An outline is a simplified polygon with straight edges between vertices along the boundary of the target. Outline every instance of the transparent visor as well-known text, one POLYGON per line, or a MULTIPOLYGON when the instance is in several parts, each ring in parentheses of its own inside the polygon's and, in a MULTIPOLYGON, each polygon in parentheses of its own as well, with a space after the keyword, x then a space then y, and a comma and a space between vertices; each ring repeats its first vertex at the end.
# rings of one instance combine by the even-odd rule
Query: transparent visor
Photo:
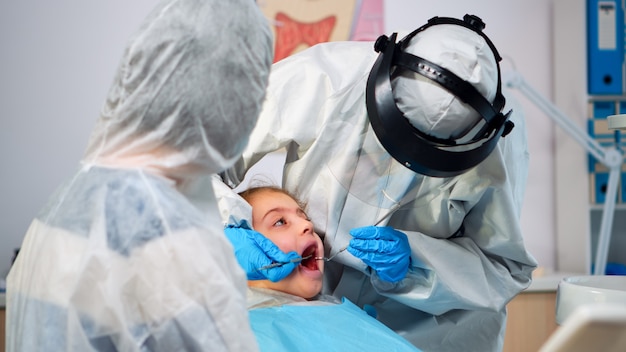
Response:
POLYGON ((327 166, 330 172, 347 196, 345 207, 355 207, 364 216, 368 216, 368 222, 372 225, 384 225, 394 211, 408 207, 413 208, 425 206, 447 189, 452 183, 451 179, 437 179, 422 176, 405 167, 388 154, 369 126, 364 135, 354 136, 356 143, 344 143, 347 147, 341 149, 331 158, 327 166))

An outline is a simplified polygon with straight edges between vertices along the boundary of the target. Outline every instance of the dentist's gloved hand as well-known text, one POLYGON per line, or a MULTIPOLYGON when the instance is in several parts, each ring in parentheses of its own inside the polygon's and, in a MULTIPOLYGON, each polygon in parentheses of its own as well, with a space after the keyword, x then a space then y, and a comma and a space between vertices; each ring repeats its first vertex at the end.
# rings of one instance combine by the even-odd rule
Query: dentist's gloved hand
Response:
POLYGON ((411 254, 409 242, 405 234, 390 227, 385 227, 367 226, 369 227, 354 228, 349 232, 354 238, 351 240, 347 249, 352 255, 360 259, 375 271, 381 279, 390 282, 397 282, 403 279, 407 273, 411 262, 410 254, 411 254))
POLYGON ((240 265, 246 272, 248 280, 263 280, 267 279, 273 282, 280 281, 289 275, 299 263, 293 263, 289 261, 301 256, 295 251, 284 253, 272 242, 260 233, 253 230, 238 227, 228 226, 223 230, 234 248, 236 258, 240 265), (257 269, 275 263, 288 263, 271 269, 259 270, 257 269))

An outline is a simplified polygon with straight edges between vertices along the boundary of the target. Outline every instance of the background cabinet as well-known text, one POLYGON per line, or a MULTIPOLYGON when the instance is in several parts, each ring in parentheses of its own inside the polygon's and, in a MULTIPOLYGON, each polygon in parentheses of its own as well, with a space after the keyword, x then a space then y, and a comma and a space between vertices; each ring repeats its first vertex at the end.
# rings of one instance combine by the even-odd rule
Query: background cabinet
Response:
POLYGON ((508 316, 505 336, 504 341, 503 352, 521 352, 538 351, 539 349, 557 328, 555 317, 556 297, 556 291, 526 291, 521 293, 512 300, 507 306, 508 316))

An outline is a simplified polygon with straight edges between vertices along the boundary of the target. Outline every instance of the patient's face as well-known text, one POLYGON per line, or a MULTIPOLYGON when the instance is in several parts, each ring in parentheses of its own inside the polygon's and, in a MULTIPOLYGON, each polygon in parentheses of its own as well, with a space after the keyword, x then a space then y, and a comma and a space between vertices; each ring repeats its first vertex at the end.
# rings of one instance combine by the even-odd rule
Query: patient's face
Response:
POLYGON ((268 189, 259 191, 251 196, 247 201, 252 205, 253 213, 253 228, 264 235, 285 252, 295 251, 303 257, 311 255, 310 259, 303 260, 288 277, 278 282, 272 282, 268 280, 258 280, 248 281, 249 286, 273 289, 302 297, 307 299, 311 298, 320 292, 322 287, 323 260, 316 260, 315 257, 324 257, 323 243, 320 238, 314 231, 312 223, 296 201, 288 195, 277 190, 268 189))

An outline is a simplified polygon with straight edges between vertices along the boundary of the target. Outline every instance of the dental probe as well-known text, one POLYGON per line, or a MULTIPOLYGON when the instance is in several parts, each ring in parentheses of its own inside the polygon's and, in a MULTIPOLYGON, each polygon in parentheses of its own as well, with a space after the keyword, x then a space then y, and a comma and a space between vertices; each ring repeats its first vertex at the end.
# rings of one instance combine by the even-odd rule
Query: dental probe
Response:
POLYGON ((320 260, 329 261, 331 260, 340 253, 346 250, 347 250, 348 246, 345 246, 337 252, 331 256, 329 257, 315 257, 315 260, 320 260))
POLYGON ((381 222, 389 217, 397 210, 401 207, 401 203, 397 203, 396 205, 389 209, 389 211, 382 216, 373 226, 378 226, 381 222))
POLYGON ((286 264, 293 263, 297 263, 302 261, 303 260, 308 259, 312 257, 312 254, 304 257, 291 259, 289 262, 280 262, 274 263, 258 268, 257 267, 257 271, 272 269, 273 268, 282 266, 286 264))
MULTIPOLYGON (((400 202, 393 207, 378 220, 374 225, 374 226, 378 226, 381 222, 393 214, 401 205, 400 202)), ((346 250, 347 250, 348 246, 345 246, 337 252, 331 256, 327 258, 328 257, 316 257, 313 259, 318 260, 330 261, 340 253, 346 250)))

